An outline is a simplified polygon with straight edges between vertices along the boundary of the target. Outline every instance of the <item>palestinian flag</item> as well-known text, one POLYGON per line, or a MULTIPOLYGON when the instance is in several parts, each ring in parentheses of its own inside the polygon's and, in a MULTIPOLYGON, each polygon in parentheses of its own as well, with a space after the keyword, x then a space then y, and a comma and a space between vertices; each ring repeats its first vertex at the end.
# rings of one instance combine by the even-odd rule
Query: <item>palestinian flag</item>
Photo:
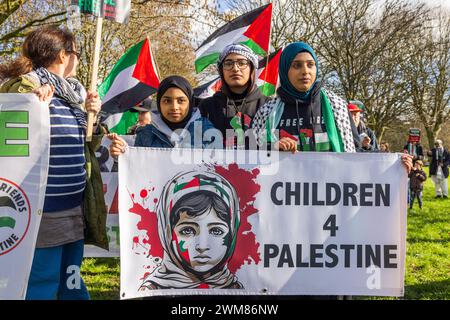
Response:
POLYGON ((223 49, 228 45, 234 43, 240 43, 245 45, 252 49, 257 54, 261 56, 267 55, 269 47, 271 21, 272 13, 272 3, 254 10, 238 17, 217 30, 202 43, 196 52, 195 68, 197 73, 201 72, 209 65, 215 63, 218 59, 223 49))
POLYGON ((127 135, 128 129, 136 123, 138 119, 138 112, 125 111, 127 112, 103 116, 101 122, 104 124, 106 124, 110 132, 116 133, 120 135, 127 135))
POLYGON ((14 203, 10 198, 6 196, 2 196, 1 198, 0 196, 0 215, 1 213, 0 217, 0 228, 7 227, 14 229, 16 223, 15 219, 14 219, 8 215, 4 214, 8 212, 8 208, 11 208, 11 211, 17 211, 16 207, 14 203))
POLYGON ((199 98, 202 99, 213 96, 214 94, 220 90, 222 83, 220 77, 218 77, 198 87, 194 88, 194 96, 199 98))
POLYGON ((282 50, 281 48, 269 55, 269 59, 265 58, 259 61, 259 65, 256 76, 257 80, 256 82, 262 93, 266 96, 271 96, 275 94, 278 81, 278 76, 279 62, 282 50))
POLYGON ((145 39, 132 47, 124 54, 114 66, 104 82, 99 86, 98 91, 102 101, 102 113, 111 115, 104 121, 112 132, 125 134, 127 128, 136 122, 137 113, 125 112, 146 98, 155 93, 159 85, 159 80, 155 63, 151 52, 149 39, 145 39))

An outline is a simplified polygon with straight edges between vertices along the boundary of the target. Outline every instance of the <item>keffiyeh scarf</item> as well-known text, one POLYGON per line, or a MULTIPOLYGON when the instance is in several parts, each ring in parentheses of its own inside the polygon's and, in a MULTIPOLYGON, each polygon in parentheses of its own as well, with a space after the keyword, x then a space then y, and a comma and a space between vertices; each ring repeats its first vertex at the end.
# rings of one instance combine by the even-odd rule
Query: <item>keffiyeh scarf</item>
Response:
POLYGON ((41 85, 47 84, 52 85, 55 89, 54 95, 68 103, 71 106, 74 113, 79 124, 85 128, 87 127, 86 115, 83 104, 86 98, 86 91, 82 84, 78 80, 74 78, 69 78, 65 79, 48 71, 46 68, 41 67, 34 70, 34 71, 39 79, 41 85))

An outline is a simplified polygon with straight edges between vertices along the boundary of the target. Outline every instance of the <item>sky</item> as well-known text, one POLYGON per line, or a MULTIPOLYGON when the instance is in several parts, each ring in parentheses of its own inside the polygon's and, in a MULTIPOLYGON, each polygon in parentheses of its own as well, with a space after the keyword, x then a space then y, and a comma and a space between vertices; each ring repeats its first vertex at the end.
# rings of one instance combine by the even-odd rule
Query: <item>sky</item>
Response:
POLYGON ((435 6, 441 5, 442 6, 450 9, 450 0, 421 0, 424 2, 430 5, 435 6))
MULTIPOLYGON (((420 0, 418 1, 426 3, 432 6, 436 6, 441 5, 446 8, 450 9, 450 0, 420 0)), ((217 0, 217 1, 220 5, 220 10, 223 11, 227 10, 228 6, 224 3, 227 1, 221 0, 217 0)), ((416 0, 411 0, 411 2, 415 1, 416 0)), ((275 0, 273 1, 277 1, 279 0, 275 0)))

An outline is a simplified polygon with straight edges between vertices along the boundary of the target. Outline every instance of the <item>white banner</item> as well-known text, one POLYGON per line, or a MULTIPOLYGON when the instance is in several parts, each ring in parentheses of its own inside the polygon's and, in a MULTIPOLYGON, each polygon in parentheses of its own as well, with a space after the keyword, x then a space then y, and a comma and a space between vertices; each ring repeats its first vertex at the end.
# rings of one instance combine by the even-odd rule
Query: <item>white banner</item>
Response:
POLYGON ((195 295, 202 294, 355 295, 402 296, 404 286, 407 176, 398 154, 347 153, 274 153, 272 163, 268 165, 250 164, 250 159, 264 159, 267 153, 254 151, 237 151, 248 160, 246 164, 233 164, 233 151, 201 151, 137 148, 129 148, 119 159, 119 209, 121 253, 121 299, 160 295, 195 295))
POLYGON ((0 237, 0 299, 25 299, 27 285, 35 248, 35 244, 43 207, 48 168, 49 146, 49 115, 48 106, 39 102, 35 94, 0 94, 0 237))
MULTIPOLYGON (((101 142, 102 143, 96 154, 100 167, 102 178, 106 205, 108 214, 106 224, 107 234, 109 241, 109 251, 100 248, 92 245, 85 245, 84 252, 84 257, 120 257, 119 240, 118 198, 118 183, 117 162, 115 162, 109 152, 109 147, 111 142, 105 135, 101 142)), ((123 135, 122 138, 126 141, 128 145, 133 146, 135 139, 135 135, 123 135)))

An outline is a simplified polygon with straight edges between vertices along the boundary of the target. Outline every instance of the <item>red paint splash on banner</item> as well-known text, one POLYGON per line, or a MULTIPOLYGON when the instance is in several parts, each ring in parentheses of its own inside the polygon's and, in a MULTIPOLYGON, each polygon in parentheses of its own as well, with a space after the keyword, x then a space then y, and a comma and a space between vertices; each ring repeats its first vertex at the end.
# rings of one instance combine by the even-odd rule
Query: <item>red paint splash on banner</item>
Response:
POLYGON ((142 189, 140 192, 140 194, 141 198, 146 199, 148 195, 148 191, 146 189, 142 189))
MULTIPOLYGON (((157 216, 156 212, 145 208, 134 200, 134 193, 132 196, 133 206, 129 210, 130 213, 136 214, 141 218, 137 225, 137 229, 146 231, 147 238, 142 241, 145 244, 151 245, 150 251, 147 254, 156 257, 163 257, 163 248, 160 241, 158 233, 158 229, 157 216)), ((147 198, 148 196, 147 191, 144 192, 141 190, 140 194, 142 198, 147 198)))
POLYGON ((247 170, 241 168, 236 164, 231 164, 227 167, 223 167, 218 165, 214 166, 215 171, 231 183, 235 189, 238 195, 240 207, 240 223, 234 253, 231 259, 228 263, 228 268, 233 274, 246 263, 249 264, 253 261, 257 264, 261 261, 260 253, 257 252, 260 245, 256 240, 256 236, 251 230, 252 226, 248 221, 249 216, 259 211, 252 205, 256 198, 256 194, 260 192, 261 186, 257 184, 256 179, 260 172, 259 169, 247 170))

